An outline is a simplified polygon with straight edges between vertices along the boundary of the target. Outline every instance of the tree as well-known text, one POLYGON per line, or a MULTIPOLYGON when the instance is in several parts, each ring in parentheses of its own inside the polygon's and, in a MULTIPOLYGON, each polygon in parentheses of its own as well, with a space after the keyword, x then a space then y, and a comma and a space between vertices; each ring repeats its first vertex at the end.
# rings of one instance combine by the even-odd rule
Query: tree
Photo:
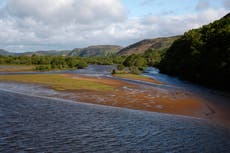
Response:
POLYGON ((230 17, 229 15, 225 17, 208 25, 206 25, 198 29, 194 29, 187 32, 179 39, 173 43, 171 47, 167 51, 164 57, 161 61, 159 65, 160 71, 166 73, 179 76, 179 77, 200 83, 216 87, 223 88, 230 88, 227 84, 230 84, 230 42, 230 17))

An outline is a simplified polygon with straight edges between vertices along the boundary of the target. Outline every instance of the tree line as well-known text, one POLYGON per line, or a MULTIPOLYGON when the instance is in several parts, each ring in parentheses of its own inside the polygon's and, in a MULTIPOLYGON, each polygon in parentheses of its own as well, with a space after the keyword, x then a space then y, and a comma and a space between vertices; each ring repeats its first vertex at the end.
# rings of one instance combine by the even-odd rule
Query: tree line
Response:
POLYGON ((157 67, 161 60, 163 54, 165 53, 166 49, 160 50, 147 49, 143 54, 133 54, 126 57, 123 63, 118 65, 118 72, 113 72, 116 73, 123 73, 123 70, 126 68, 128 68, 128 73, 140 74, 145 68, 149 66, 153 66, 157 67))
POLYGON ((94 57, 83 57, 75 56, 71 57, 59 56, 50 56, 38 55, 34 54, 31 56, 0 56, 0 64, 4 64, 29 65, 35 65, 35 69, 41 71, 43 71, 55 69, 72 69, 77 68, 79 69, 84 68, 88 66, 88 64, 110 65, 114 65, 114 64, 118 65, 118 69, 121 73, 125 67, 128 68, 129 73, 133 73, 138 74, 146 67, 149 66, 153 66, 157 65, 160 61, 161 57, 161 54, 166 51, 164 50, 157 51, 155 50, 149 49, 143 54, 136 54, 138 55, 133 54, 128 56, 124 56, 114 55, 116 54, 106 56, 94 57))
POLYGON ((185 79, 204 84, 216 87, 230 89, 229 85, 230 83, 230 20, 230 15, 228 15, 219 20, 212 23, 204 26, 198 29, 194 29, 187 32, 179 39, 175 41, 165 54, 159 65, 160 71, 171 75, 175 75, 185 79))
POLYGON ((113 55, 100 57, 77 57, 79 56, 74 57, 54 56, 42 56, 34 54, 35 55, 29 56, 0 56, 0 64, 5 64, 9 65, 13 64, 18 65, 35 65, 35 69, 38 70, 42 71, 54 69, 67 69, 76 68, 80 69, 88 66, 88 64, 94 64, 107 65, 118 64, 122 64, 125 58, 126 57, 121 56, 117 56, 113 55))

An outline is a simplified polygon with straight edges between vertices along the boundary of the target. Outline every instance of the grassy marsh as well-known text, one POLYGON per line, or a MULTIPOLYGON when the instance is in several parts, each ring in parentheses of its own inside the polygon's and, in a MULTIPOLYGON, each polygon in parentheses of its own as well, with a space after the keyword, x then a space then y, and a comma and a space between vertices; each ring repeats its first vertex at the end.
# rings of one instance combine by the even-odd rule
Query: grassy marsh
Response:
POLYGON ((12 81, 26 83, 36 83, 40 84, 47 85, 56 90, 94 90, 98 91, 113 90, 113 87, 109 85, 102 83, 97 82, 93 80, 84 80, 83 78, 79 77, 75 77, 63 74, 27 74, 23 75, 0 75, 0 81, 12 81))

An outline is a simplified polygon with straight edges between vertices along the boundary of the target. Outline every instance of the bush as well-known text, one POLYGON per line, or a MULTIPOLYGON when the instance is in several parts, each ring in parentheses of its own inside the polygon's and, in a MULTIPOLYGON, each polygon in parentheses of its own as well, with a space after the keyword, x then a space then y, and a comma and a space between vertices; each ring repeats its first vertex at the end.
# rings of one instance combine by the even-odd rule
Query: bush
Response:
POLYGON ((51 66, 49 65, 37 65, 35 68, 35 70, 42 71, 46 71, 51 69, 51 66))
POLYGON ((126 67, 122 64, 119 64, 117 67, 118 70, 121 71, 126 67))
POLYGON ((131 67, 130 68, 130 72, 134 74, 138 74, 137 75, 141 74, 141 72, 138 67, 133 66, 131 67))
POLYGON ((112 75, 115 74, 116 74, 116 70, 114 68, 112 71, 112 75))
POLYGON ((76 66, 78 69, 82 69, 88 66, 88 65, 85 61, 81 60, 77 62, 76 66))

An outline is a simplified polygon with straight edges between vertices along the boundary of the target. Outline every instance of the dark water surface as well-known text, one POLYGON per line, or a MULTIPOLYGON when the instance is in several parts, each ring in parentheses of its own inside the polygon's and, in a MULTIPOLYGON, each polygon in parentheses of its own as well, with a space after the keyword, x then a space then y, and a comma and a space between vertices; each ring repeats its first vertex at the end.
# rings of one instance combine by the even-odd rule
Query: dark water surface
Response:
POLYGON ((173 152, 190 153, 227 153, 230 149, 230 129, 226 128, 210 123, 206 120, 180 116, 155 113, 103 106, 99 106, 90 104, 84 104, 67 101, 28 96, 20 94, 8 92, 0 90, 0 152, 162 152, 169 153, 173 152))

